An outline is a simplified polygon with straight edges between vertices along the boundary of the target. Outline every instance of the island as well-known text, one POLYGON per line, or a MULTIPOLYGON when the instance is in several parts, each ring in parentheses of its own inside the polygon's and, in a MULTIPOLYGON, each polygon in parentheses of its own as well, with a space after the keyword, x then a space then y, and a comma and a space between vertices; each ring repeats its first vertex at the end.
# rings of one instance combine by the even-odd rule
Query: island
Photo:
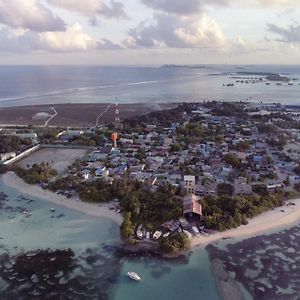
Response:
POLYGON ((108 217, 120 224, 120 233, 124 241, 124 248, 129 251, 148 251, 165 255, 179 255, 191 246, 203 245, 219 239, 236 237, 257 233, 294 222, 300 217, 300 204, 298 200, 300 189, 300 166, 299 162, 300 146, 300 107, 290 107, 275 103, 224 102, 211 101, 198 103, 181 103, 167 108, 134 115, 118 120, 122 110, 118 105, 112 106, 114 121, 98 118, 97 126, 69 128, 61 126, 26 126, 18 129, 13 126, 2 126, 0 133, 1 171, 8 185, 25 189, 28 184, 34 185, 33 193, 37 196, 83 211, 88 214, 108 217))

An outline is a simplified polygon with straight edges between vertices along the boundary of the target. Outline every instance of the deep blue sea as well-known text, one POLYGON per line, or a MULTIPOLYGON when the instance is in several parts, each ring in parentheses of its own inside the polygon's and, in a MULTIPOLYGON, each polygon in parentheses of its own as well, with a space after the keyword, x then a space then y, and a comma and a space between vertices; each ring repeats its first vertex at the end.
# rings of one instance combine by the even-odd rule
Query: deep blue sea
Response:
MULTIPOLYGON (((246 100, 251 101, 276 102, 294 104, 300 104, 300 66, 259 65, 243 66, 219 65, 209 65, 202 68, 190 68, 136 67, 111 67, 89 66, 0 66, 0 106, 13 106, 37 104, 78 103, 101 103, 114 102, 116 97, 120 98, 120 103, 152 102, 151 103, 213 100, 234 101, 246 100), (274 83, 267 85, 263 82, 254 84, 243 84, 237 83, 230 76, 237 72, 272 72, 298 79, 292 87, 285 84, 279 86, 274 83), (234 87, 227 87, 227 83, 235 83, 234 87)), ((257 77, 250 75, 246 77, 257 77)))

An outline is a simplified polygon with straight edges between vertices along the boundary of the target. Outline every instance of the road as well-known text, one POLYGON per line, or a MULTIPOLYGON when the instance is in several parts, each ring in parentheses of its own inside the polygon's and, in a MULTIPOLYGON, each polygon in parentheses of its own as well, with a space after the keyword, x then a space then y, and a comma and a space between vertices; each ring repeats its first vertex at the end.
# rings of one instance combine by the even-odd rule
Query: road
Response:
POLYGON ((54 114, 51 116, 50 117, 45 123, 45 126, 48 126, 48 124, 53 118, 57 116, 58 113, 57 112, 54 107, 51 107, 52 111, 53 109, 54 114))
POLYGON ((96 120, 95 128, 98 127, 100 118, 107 112, 112 105, 110 103, 106 108, 106 110, 99 115, 96 120))

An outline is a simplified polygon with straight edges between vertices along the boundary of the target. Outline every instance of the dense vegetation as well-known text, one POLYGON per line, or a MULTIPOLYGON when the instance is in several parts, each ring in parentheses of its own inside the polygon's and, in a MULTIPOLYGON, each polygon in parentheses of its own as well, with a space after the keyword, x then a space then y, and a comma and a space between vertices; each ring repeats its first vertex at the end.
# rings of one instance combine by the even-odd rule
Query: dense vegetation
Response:
POLYGON ((183 233, 178 233, 180 234, 171 235, 165 238, 159 240, 159 244, 161 251, 165 252, 166 253, 176 253, 184 249, 188 246, 188 237, 183 233))
POLYGON ((48 188, 52 190, 75 190, 79 193, 80 197, 83 201, 90 202, 99 203, 111 201, 115 198, 119 199, 119 204, 125 218, 121 228, 122 237, 128 238, 139 224, 144 224, 150 230, 165 222, 173 219, 177 219, 182 216, 182 204, 178 190, 168 185, 159 187, 157 191, 153 192, 140 182, 126 179, 120 180, 114 180, 112 184, 101 179, 91 182, 81 182, 76 176, 70 176, 58 179, 54 182, 49 183, 48 188))
POLYGON ((203 219, 204 226, 208 228, 223 231, 227 229, 238 227, 242 224, 247 224, 247 219, 252 218, 272 208, 282 206, 286 198, 289 198, 287 193, 280 191, 273 193, 268 193, 265 189, 258 191, 262 195, 240 196, 231 196, 227 195, 215 196, 206 196, 201 202, 204 214, 203 219))
POLYGON ((18 166, 15 167, 14 170, 19 177, 20 177, 26 182, 30 184, 45 183, 47 183, 52 177, 57 175, 57 171, 50 166, 49 163, 45 163, 43 162, 40 164, 35 164, 31 166, 33 167, 26 169, 24 169, 18 166))
POLYGON ((25 139, 21 140, 20 138, 16 136, 6 135, 0 135, 0 153, 12 152, 16 152, 22 149, 22 145, 23 146, 25 147, 31 145, 31 141, 27 139, 25 139))

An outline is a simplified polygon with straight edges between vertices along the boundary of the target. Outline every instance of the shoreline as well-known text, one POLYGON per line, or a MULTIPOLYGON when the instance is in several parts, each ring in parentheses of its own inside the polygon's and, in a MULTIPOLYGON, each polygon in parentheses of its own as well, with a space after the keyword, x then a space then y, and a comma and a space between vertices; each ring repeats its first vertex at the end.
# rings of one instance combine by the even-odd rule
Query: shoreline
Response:
POLYGON ((17 176, 14 172, 8 172, 0 176, 0 180, 1 180, 3 184, 15 190, 25 196, 33 197, 47 202, 66 207, 70 209, 74 210, 87 215, 100 218, 106 218, 112 220, 115 224, 121 225, 123 219, 121 215, 116 212, 109 209, 107 204, 101 204, 99 205, 83 202, 77 197, 67 198, 64 196, 56 194, 48 190, 43 190, 40 186, 36 185, 30 185, 17 176))
POLYGON ((248 220, 248 224, 239 226, 239 227, 221 232, 217 232, 209 236, 202 236, 191 239, 190 246, 192 248, 199 246, 205 246, 216 241, 223 240, 229 240, 236 238, 248 238, 256 236, 270 233, 270 232, 290 227, 294 225, 300 221, 300 197, 295 199, 291 199, 285 202, 284 206, 278 207, 263 213, 253 218, 248 220), (291 205, 291 203, 295 203, 295 205, 291 205))
MULTIPOLYGON (((232 229, 221 232, 216 232, 209 236, 202 236, 191 239, 189 250, 191 250, 196 247, 205 246, 216 241, 223 240, 231 240, 235 238, 249 238, 257 235, 266 234, 270 232, 290 227, 300 221, 300 198, 288 200, 285 205, 266 212, 252 219, 250 219, 248 225, 242 225, 237 228, 232 229), (295 203, 295 205, 287 205, 290 203, 295 203)), ((30 185, 25 182, 14 173, 13 172, 9 172, 2 175, 0 179, 5 185, 18 191, 19 193, 46 201, 52 203, 63 206, 88 215, 96 217, 102 217, 110 219, 120 226, 124 218, 119 214, 109 209, 107 204, 101 204, 99 205, 83 202, 77 197, 67 198, 64 196, 56 194, 48 190, 44 190, 37 185, 30 185)))

